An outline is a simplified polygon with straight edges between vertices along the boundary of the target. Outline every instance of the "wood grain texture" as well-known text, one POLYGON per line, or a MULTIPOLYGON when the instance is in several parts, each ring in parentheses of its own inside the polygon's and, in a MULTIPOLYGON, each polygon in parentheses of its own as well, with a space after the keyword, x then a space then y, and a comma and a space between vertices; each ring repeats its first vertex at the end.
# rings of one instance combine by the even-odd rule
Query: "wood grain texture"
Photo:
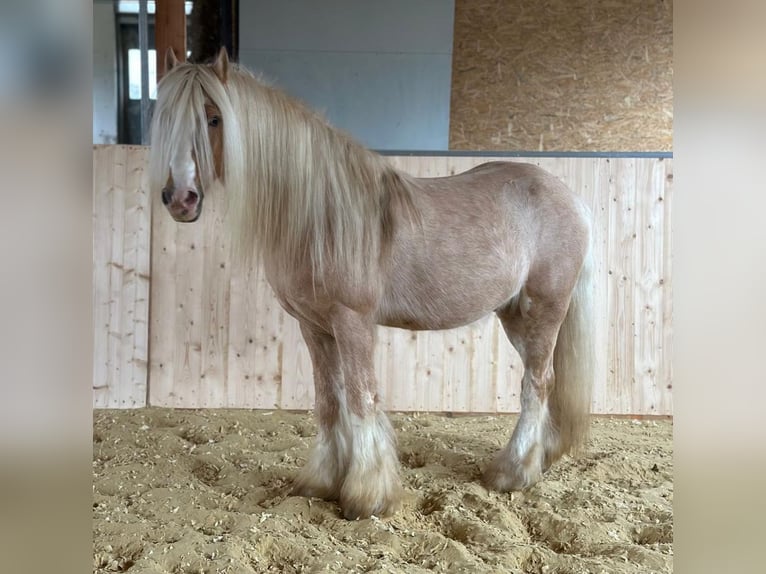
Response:
MULTIPOLYGON (((258 269, 245 271, 231 266, 225 234, 221 231, 223 208, 220 190, 210 190, 205 200, 205 214, 196 225, 174 223, 157 197, 153 198, 151 257, 152 264, 149 375, 149 403, 157 406, 309 409, 314 403, 311 362, 297 323, 282 310, 258 269)), ((597 309, 593 331, 598 353, 592 411, 607 414, 668 415, 673 413, 671 356, 672 346, 671 256, 672 160, 647 158, 523 158, 554 173, 586 199, 594 214, 595 293, 597 309)), ((471 325, 448 331, 418 333, 379 327, 375 359, 381 398, 387 409, 406 411, 491 412, 518 412, 522 364, 495 317, 490 317, 471 325)), ((127 199, 138 180, 127 177, 127 149, 116 146, 95 152, 95 261, 116 261, 120 266, 133 255, 133 239, 125 241, 127 227, 141 229, 126 214, 127 199)), ((95 377, 109 378, 108 370, 127 353, 142 349, 140 336, 132 343, 113 344, 114 334, 129 329, 130 314, 110 308, 137 299, 124 273, 96 264, 97 319, 95 377)), ((392 164, 415 175, 437 176, 460 172, 492 158, 460 157, 390 157, 392 164)), ((100 406, 135 406, 110 399, 111 391, 99 389, 93 403, 100 406)), ((118 384, 135 386, 133 394, 142 393, 139 369, 118 384)), ((135 147, 131 161, 140 163, 144 149, 135 147)), ((148 246, 148 232, 142 243, 148 246)))
POLYGON ((158 82, 166 72, 165 67, 165 56, 168 48, 173 48, 176 57, 181 61, 186 61, 187 43, 187 25, 184 0, 165 0, 161 2, 157 2, 155 18, 155 41, 157 64, 156 68, 158 82))
POLYGON ((539 3, 520 0, 455 0, 449 148, 462 150, 655 151, 672 149, 673 100, 673 2, 669 0, 611 0, 605 3, 588 0, 547 0, 539 3))
POLYGON ((124 408, 145 406, 147 390, 150 250, 150 210, 145 175, 145 150, 139 147, 107 146, 94 146, 93 240, 94 316, 94 353, 93 376, 94 406, 101 408, 124 408))

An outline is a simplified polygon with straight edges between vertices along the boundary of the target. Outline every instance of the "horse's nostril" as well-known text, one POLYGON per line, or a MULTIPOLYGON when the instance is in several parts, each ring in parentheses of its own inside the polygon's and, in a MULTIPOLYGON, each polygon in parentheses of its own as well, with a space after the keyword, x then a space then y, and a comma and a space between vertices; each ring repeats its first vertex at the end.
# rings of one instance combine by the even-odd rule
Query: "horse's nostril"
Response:
POLYGON ((188 205, 193 205, 197 202, 198 198, 198 193, 192 190, 189 190, 188 193, 187 197, 185 198, 184 203, 188 205))
POLYGON ((167 188, 163 188, 161 195, 162 200, 163 204, 167 206, 170 202, 172 198, 172 191, 167 188))

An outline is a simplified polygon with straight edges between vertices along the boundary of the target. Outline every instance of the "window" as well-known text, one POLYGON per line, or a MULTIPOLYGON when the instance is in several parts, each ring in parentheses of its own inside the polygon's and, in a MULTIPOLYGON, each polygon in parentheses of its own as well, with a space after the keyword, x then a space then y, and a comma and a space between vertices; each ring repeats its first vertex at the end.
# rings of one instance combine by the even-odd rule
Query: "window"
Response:
MULTIPOLYGON (((128 49, 128 67, 129 99, 134 100, 140 100, 142 87, 141 82, 141 58, 139 49, 128 49)), ((148 50, 149 78, 149 99, 156 100, 157 83, 156 62, 156 51, 152 49, 148 50)))
MULTIPOLYGON (((130 13, 137 14, 139 11, 139 0, 120 0, 117 4, 117 13, 130 13)), ((147 1, 147 14, 155 14, 156 8, 156 1, 147 1)), ((191 1, 184 2, 186 15, 192 14, 191 13, 193 2, 191 1)))

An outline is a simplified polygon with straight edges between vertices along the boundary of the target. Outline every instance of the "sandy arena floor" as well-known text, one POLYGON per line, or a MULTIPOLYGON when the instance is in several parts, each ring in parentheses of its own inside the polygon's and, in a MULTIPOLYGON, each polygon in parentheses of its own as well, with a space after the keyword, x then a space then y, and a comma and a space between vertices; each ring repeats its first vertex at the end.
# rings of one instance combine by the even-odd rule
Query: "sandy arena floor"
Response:
POLYGON ((110 572, 191 574, 283 572, 355 572, 586 573, 603 574, 673 572, 673 463, 672 422, 595 419, 586 455, 576 461, 566 457, 545 474, 545 480, 525 493, 503 494, 487 491, 477 482, 484 464, 508 439, 516 417, 457 417, 405 414, 391 416, 398 435, 403 478, 407 494, 403 509, 392 518, 345 521, 334 503, 288 496, 291 481, 306 456, 317 429, 310 415, 281 412, 219 410, 179 411, 152 408, 126 411, 100 410, 94 413, 93 495, 94 573, 110 572))

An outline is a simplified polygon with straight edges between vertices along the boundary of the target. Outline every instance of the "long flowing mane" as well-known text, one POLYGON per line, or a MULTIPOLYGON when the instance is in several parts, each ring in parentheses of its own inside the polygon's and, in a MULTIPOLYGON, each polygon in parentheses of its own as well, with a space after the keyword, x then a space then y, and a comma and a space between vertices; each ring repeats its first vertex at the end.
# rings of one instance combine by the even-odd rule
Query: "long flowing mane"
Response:
POLYGON ((417 216, 412 197, 413 179, 396 171, 383 157, 365 148, 347 135, 331 127, 323 118, 283 92, 265 83, 243 68, 233 64, 229 68, 226 84, 222 84, 210 66, 184 64, 173 69, 160 83, 152 134, 152 143, 159 151, 153 155, 151 174, 158 181, 167 176, 167 166, 177 142, 192 141, 203 182, 212 180, 213 166, 204 110, 205 98, 220 109, 224 135, 223 150, 224 178, 234 253, 249 264, 255 255, 260 256, 274 269, 285 271, 308 257, 316 276, 331 269, 349 281, 362 280, 373 270, 391 235, 393 222, 392 211, 398 207, 406 215, 417 216))

